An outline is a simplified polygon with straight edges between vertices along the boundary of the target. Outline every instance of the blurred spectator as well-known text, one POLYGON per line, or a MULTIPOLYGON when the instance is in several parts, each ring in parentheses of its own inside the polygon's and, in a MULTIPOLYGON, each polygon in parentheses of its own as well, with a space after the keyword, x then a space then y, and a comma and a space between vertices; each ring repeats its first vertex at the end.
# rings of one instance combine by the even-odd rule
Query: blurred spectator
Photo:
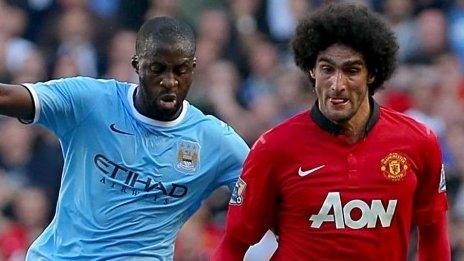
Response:
MULTIPOLYGON (((197 55, 196 77, 188 96, 192 103, 196 105, 207 113, 216 114, 211 101, 208 97, 207 93, 210 88, 209 75, 209 67, 214 63, 224 58, 229 60, 236 64, 234 70, 239 69, 240 74, 232 77, 239 77, 248 71, 245 60, 242 55, 242 51, 235 42, 234 33, 228 16, 224 9, 206 9, 201 14, 198 22, 197 55)), ((235 92, 233 97, 235 98, 237 93, 235 92)))
POLYGON ((260 96, 269 95, 274 95, 277 89, 275 81, 279 65, 279 59, 276 47, 270 42, 265 39, 256 38, 248 53, 248 61, 250 68, 250 74, 243 82, 239 91, 239 97, 246 107, 250 107, 260 96))
POLYGON ((418 121, 423 123, 432 129, 439 136, 443 136, 445 129, 445 122, 435 114, 435 106, 437 106, 435 100, 438 92, 439 76, 436 72, 435 68, 430 66, 422 66, 410 71, 416 81, 410 83, 410 91, 413 103, 412 107, 405 112, 407 114, 418 121))
POLYGON ((2 135, 0 138, 0 168, 10 183, 18 184, 16 186, 37 186, 43 189, 51 202, 50 205, 54 206, 60 181, 60 174, 63 162, 62 163, 61 151, 56 138, 39 126, 28 127, 23 125, 18 120, 10 118, 4 118, 0 125, 0 131, 2 135))
POLYGON ((405 58, 405 63, 421 64, 425 63, 428 64, 432 63, 435 58, 448 50, 447 31, 446 19, 444 13, 438 9, 426 9, 421 12, 416 19, 416 26, 415 30, 417 33, 416 37, 418 38, 419 42, 418 48, 415 50, 405 58))
POLYGON ((216 62, 220 59, 220 51, 219 46, 215 44, 213 40, 204 37, 200 37, 197 41, 197 65, 195 71, 195 79, 192 84, 190 91, 188 94, 187 98, 190 102, 196 106, 204 112, 208 114, 216 114, 212 104, 211 100, 208 96, 208 92, 214 86, 210 86, 211 83, 208 80, 209 69, 212 64, 216 62))
POLYGON ((464 126, 462 121, 459 123, 453 124, 448 127, 449 131, 447 132, 446 141, 454 160, 452 165, 448 166, 449 172, 450 197, 455 201, 451 201, 451 205, 454 210, 454 215, 461 219, 464 219, 464 187, 463 183, 464 179, 464 152, 462 148, 464 147, 464 126))
POLYGON ((34 137, 34 133, 32 129, 25 126, 13 118, 4 118, 0 127, 0 133, 3 133, 0 137, 0 168, 4 170, 7 178, 12 181, 20 185, 25 185, 27 182, 27 165, 32 156, 32 145, 34 137))
POLYGON ((97 66, 97 52, 95 47, 92 42, 92 37, 93 33, 90 18, 88 14, 81 10, 70 10, 70 11, 63 13, 59 22, 58 33, 60 42, 58 46, 57 56, 64 55, 69 55, 74 58, 77 63, 78 71, 78 75, 95 77, 98 75, 97 66))
POLYGON ((452 253, 452 260, 461 261, 459 260, 464 260, 464 219, 460 218, 452 217, 450 221, 450 229, 449 227, 451 241, 452 253))
POLYGON ((457 56, 451 53, 445 53, 436 58, 434 63, 436 74, 440 77, 438 81, 439 92, 434 102, 434 110, 436 111, 436 115, 443 119, 446 124, 450 124, 461 118, 464 107, 464 96, 462 96, 462 91, 464 88, 464 74, 461 73, 460 65, 457 56))
POLYGON ((104 76, 106 78, 111 78, 116 79, 122 81, 130 82, 134 82, 134 83, 138 81, 138 76, 135 71, 130 62, 133 54, 135 54, 135 50, 136 32, 129 30, 120 30, 113 36, 108 47, 108 69, 104 76))
POLYGON ((207 75, 208 75, 208 98, 210 99, 215 111, 216 115, 232 126, 244 139, 248 144, 252 144, 257 137, 256 135, 264 131, 266 127, 260 118, 253 115, 253 112, 248 111, 239 104, 236 98, 237 97, 239 81, 240 79, 237 71, 233 64, 225 61, 220 61, 210 65, 207 75))
POLYGON ((131 59, 135 52, 136 32, 129 30, 120 30, 111 38, 109 46, 109 50, 108 63, 110 64, 114 62, 118 63, 123 62, 130 64, 131 59))
POLYGON ((138 1, 130 0, 120 0, 120 4, 118 12, 118 20, 121 24, 123 28, 128 28, 132 30, 138 30, 142 24, 145 18, 146 11, 149 7, 149 0, 136 0, 138 1))
POLYGON ((464 73, 464 0, 456 0, 454 6, 450 9, 449 14, 449 34, 450 44, 453 52, 459 57, 461 72, 464 73))
POLYGON ((57 0, 57 7, 48 15, 43 27, 39 34, 37 41, 45 56, 50 62, 63 55, 72 55, 76 61, 81 75, 90 76, 99 76, 104 69, 97 58, 106 48, 107 40, 119 25, 113 21, 104 19, 95 14, 90 8, 88 0, 57 0))
POLYGON ((4 35, 0 34, 0 80, 4 82, 8 82, 10 81, 10 77, 9 73, 7 69, 6 63, 7 45, 7 39, 4 35))
POLYGON ((29 21, 26 25, 23 35, 24 38, 35 42, 40 31, 46 19, 50 14, 56 6, 56 1, 52 0, 7 0, 8 5, 14 6, 19 8, 26 13, 27 20, 29 21))
POLYGON ((17 55, 16 66, 10 70, 11 75, 12 79, 11 82, 19 84, 22 83, 27 83, 41 81, 45 81, 47 78, 46 65, 42 55, 37 48, 34 46, 21 53, 21 55, 17 55))
POLYGON ((2 227, 0 222, 0 258, 3 256, 6 260, 13 261, 20 260, 24 260, 28 247, 38 236, 43 230, 50 220, 49 219, 48 214, 50 210, 48 200, 44 191, 38 188, 28 187, 22 187, 17 190, 12 200, 13 216, 10 220, 4 222, 2 227))
POLYGON ((267 0, 266 20, 268 24, 269 28, 269 32, 272 40, 276 41, 278 43, 284 43, 288 42, 293 34, 297 22, 311 10, 311 1, 299 0, 267 0))
POLYGON ((54 79, 58 79, 68 77, 77 76, 79 75, 79 71, 78 64, 74 57, 70 55, 66 54, 57 57, 53 64, 51 76, 54 79))
POLYGON ((94 11, 94 13, 103 18, 110 19, 114 19, 116 16, 119 9, 120 4, 120 0, 88 0, 89 2, 90 9, 94 11))
POLYGON ((40 79, 45 79, 45 66, 38 50, 36 48, 35 44, 23 38, 22 37, 28 22, 25 12, 17 7, 7 5, 0 9, 0 34, 1 42, 4 44, 3 47, 4 62, 5 68, 10 78, 15 77, 25 69, 24 73, 31 73, 31 76, 24 76, 25 79, 29 78, 40 77, 40 79), (40 66, 43 68, 36 68, 40 66))
POLYGON ((408 55, 412 53, 419 48, 419 43, 416 39, 415 28, 415 21, 412 16, 413 10, 413 0, 387 0, 383 2, 383 8, 385 15, 389 22, 392 26, 392 28, 395 33, 399 43, 400 47, 398 55, 398 59, 402 62, 404 62, 408 55))
POLYGON ((177 17, 178 15, 178 5, 177 1, 167 0, 150 0, 150 8, 146 11, 146 16, 147 20, 149 18, 163 16, 168 16, 177 17))
POLYGON ((198 30, 198 34, 200 38, 205 38, 211 40, 213 44, 218 46, 221 51, 225 51, 224 49, 231 39, 231 30, 228 19, 227 14, 223 10, 217 9, 209 9, 202 12, 199 22, 198 30))
POLYGON ((299 69, 295 66, 291 66, 288 68, 283 68, 276 78, 277 90, 275 96, 280 98, 277 99, 278 109, 278 114, 274 121, 274 125, 292 116, 301 111, 310 108, 315 100, 315 96, 311 84, 306 75, 303 75, 299 69))
POLYGON ((208 49, 201 55, 207 55, 215 59, 224 58, 234 62, 238 68, 241 76, 248 74, 248 65, 245 60, 247 51, 245 45, 240 42, 244 39, 237 36, 237 30, 233 25, 229 14, 223 9, 216 8, 214 9, 205 9, 201 14, 198 20, 198 43, 204 43, 208 42, 210 49, 208 49), (213 54, 208 55, 209 52, 213 54))
POLYGON ((414 1, 415 13, 419 13, 423 11, 424 10, 430 9, 434 9, 447 10, 451 5, 454 1, 455 0, 416 0, 414 1))
POLYGON ((464 150, 462 149, 464 145, 464 123, 462 120, 449 126, 446 138, 446 145, 449 147, 453 157, 453 164, 449 165, 448 168, 447 185, 449 193, 450 207, 450 228, 449 228, 452 247, 453 260, 464 260, 464 150))
POLYGON ((0 9, 0 33, 5 34, 8 38, 21 37, 23 34, 28 23, 27 17, 23 10, 17 7, 10 5, 1 5, 0 3, 1 8, 0 9))
POLYGON ((16 192, 13 202, 13 213, 16 221, 24 230, 27 236, 27 240, 28 244, 32 243, 40 234, 48 224, 50 207, 45 191, 36 187, 25 187, 16 192))
POLYGON ((260 1, 256 0, 231 0, 229 1, 231 12, 232 10, 233 20, 235 21, 235 25, 240 35, 247 36, 254 34, 258 29, 257 13, 260 8, 260 1))

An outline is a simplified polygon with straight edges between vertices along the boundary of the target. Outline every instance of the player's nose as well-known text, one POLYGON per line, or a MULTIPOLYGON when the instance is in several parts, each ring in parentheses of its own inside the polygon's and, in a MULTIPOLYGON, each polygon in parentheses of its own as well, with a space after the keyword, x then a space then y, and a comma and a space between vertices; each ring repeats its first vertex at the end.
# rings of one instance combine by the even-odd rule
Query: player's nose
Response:
POLYGON ((347 79, 346 75, 342 74, 344 73, 340 71, 336 71, 338 72, 334 73, 331 85, 331 89, 338 92, 341 91, 345 90, 347 85, 347 79))
POLYGON ((178 80, 177 80, 172 72, 169 72, 164 75, 163 76, 162 81, 161 79, 160 85, 165 88, 172 88, 178 85, 178 80))

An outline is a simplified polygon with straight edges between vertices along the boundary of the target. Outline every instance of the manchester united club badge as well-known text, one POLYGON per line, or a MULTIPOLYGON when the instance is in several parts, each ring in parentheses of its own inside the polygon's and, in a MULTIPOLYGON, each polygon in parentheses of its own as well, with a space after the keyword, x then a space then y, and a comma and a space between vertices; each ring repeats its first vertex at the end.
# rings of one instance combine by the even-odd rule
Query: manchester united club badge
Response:
POLYGON ((405 177, 410 166, 409 165, 408 159, 403 154, 394 152, 396 153, 391 153, 384 157, 381 161, 380 167, 381 171, 385 177, 386 178, 391 181, 399 181, 403 179, 405 177))

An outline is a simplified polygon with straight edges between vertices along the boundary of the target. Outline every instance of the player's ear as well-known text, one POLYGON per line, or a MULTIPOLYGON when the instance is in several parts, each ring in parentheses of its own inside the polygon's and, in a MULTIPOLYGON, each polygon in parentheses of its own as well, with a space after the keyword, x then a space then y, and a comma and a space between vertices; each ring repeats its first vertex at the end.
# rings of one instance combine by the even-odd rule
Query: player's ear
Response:
POLYGON ((139 72, 139 64, 138 57, 137 55, 133 55, 131 60, 131 64, 132 66, 135 70, 138 75, 139 72))
POLYGON ((310 77, 313 79, 315 79, 315 74, 313 69, 310 69, 309 72, 310 77))
POLYGON ((367 84, 368 82, 368 84, 372 84, 375 80, 375 75, 369 75, 368 78, 367 84))
POLYGON ((195 56, 193 59, 193 68, 195 68, 197 64, 197 59, 195 56))

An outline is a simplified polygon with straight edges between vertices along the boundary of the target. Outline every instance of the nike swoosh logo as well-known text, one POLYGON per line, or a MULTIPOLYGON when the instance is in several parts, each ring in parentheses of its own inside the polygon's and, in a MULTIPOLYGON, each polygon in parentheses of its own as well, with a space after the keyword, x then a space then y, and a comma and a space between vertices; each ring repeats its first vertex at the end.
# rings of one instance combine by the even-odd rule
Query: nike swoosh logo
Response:
POLYGON ((134 134, 123 131, 116 128, 114 123, 110 125, 110 129, 115 132, 122 134, 129 135, 134 135, 134 134))
POLYGON ((305 171, 303 171, 301 167, 299 168, 298 172, 299 176, 303 177, 312 173, 326 166, 324 165, 322 165, 305 171))

